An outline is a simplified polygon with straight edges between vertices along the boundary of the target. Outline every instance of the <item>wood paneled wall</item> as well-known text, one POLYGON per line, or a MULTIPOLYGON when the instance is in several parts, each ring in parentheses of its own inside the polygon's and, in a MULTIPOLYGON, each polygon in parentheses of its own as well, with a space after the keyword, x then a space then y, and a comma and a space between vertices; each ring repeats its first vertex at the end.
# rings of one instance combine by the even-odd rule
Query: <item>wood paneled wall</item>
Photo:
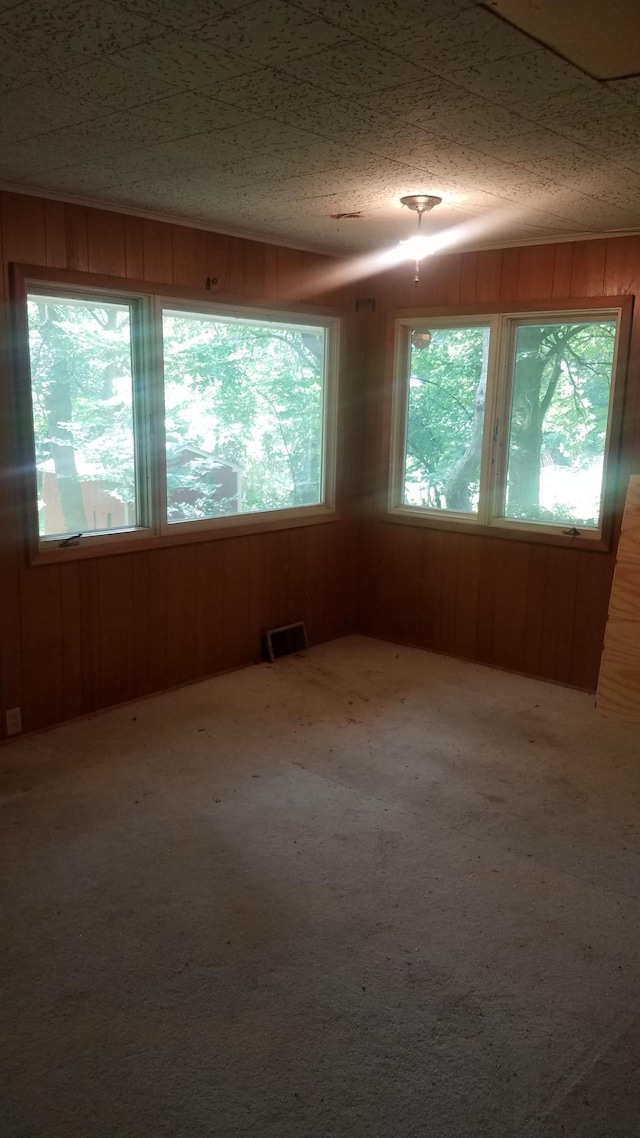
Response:
MULTIPOLYGON (((351 363, 343 377, 338 477, 342 520, 321 525, 29 568, 21 529, 15 463, 15 428, 7 303, 3 305, 3 348, 0 399, 0 683, 3 733, 6 709, 20 706, 27 731, 259 659, 262 630, 296 619, 306 620, 311 643, 357 630, 590 689, 595 689, 615 555, 387 523, 369 505, 379 500, 386 480, 388 436, 389 334, 394 309, 636 293, 640 290, 640 238, 620 238, 439 257, 426 264, 418 287, 406 265, 366 283, 366 294, 376 296, 376 310, 346 321, 352 343, 351 363), (359 523, 354 506, 356 482, 361 482, 363 508, 359 523)), ((332 265, 329 258, 179 226, 27 196, 0 194, 3 300, 8 300, 8 265, 14 261, 201 288, 208 275, 219 278, 213 290, 221 296, 339 305, 352 312, 354 293, 319 293, 312 284, 332 265)), ((640 470, 639 382, 640 322, 636 312, 626 395, 620 504, 629 473, 640 470)))
MULTIPOLYGON (((311 643, 338 636, 354 628, 355 524, 350 516, 352 463, 356 448, 352 432, 350 367, 343 377, 338 480, 342 520, 306 527, 52 565, 27 566, 15 474, 15 428, 7 303, 3 307, 3 352, 0 397, 0 681, 3 732, 6 708, 20 707, 26 731, 260 659, 262 630, 299 619, 305 619, 311 643)), ((159 222, 27 196, 3 193, 0 198, 4 301, 8 300, 8 265, 18 262, 201 288, 208 276, 219 278, 212 292, 249 300, 266 298, 329 305, 344 304, 347 296, 313 291, 313 279, 331 266, 330 258, 159 222)))
POLYGON ((377 505, 385 493, 389 423, 389 389, 392 371, 389 349, 393 310, 433 306, 562 299, 639 293, 640 289, 640 237, 630 237, 444 256, 423 263, 421 284, 414 286, 409 266, 367 282, 366 293, 376 297, 376 316, 368 317, 366 402, 365 501, 369 504, 361 527, 359 631, 592 690, 596 687, 621 512, 628 475, 640 469, 639 375, 640 317, 635 311, 626 395, 614 550, 609 554, 434 530, 384 521, 377 505))

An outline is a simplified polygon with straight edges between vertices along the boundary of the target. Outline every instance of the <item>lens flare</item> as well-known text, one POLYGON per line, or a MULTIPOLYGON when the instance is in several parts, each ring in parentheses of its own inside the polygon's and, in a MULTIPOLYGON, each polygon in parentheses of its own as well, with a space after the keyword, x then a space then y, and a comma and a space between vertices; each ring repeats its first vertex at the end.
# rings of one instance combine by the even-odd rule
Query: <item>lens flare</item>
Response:
POLYGON ((516 208, 504 208, 480 217, 476 216, 429 235, 417 234, 390 248, 341 261, 313 276, 304 290, 304 296, 311 296, 317 293, 337 290, 360 280, 374 276, 406 261, 418 262, 425 257, 447 252, 455 248, 472 249, 489 237, 499 235, 501 230, 506 230, 516 222, 526 220, 526 211, 516 208))

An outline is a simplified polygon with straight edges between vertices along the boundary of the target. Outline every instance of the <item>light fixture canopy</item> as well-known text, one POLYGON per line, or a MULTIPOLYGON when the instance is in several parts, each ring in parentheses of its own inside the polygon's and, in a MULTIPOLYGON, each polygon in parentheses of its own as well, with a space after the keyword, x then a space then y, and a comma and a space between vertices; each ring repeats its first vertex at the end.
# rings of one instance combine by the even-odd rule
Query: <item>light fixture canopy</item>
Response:
POLYGON ((443 201, 441 197, 428 194, 412 194, 404 196, 400 199, 402 205, 418 213, 418 232, 413 237, 399 243, 399 247, 405 255, 415 262, 415 282, 418 284, 420 260, 431 252, 429 239, 421 233, 422 214, 431 210, 443 201))
POLYGON ((436 195, 422 194, 413 194, 404 196, 400 200, 401 204, 415 211, 420 215, 431 210, 442 202, 442 198, 436 195))

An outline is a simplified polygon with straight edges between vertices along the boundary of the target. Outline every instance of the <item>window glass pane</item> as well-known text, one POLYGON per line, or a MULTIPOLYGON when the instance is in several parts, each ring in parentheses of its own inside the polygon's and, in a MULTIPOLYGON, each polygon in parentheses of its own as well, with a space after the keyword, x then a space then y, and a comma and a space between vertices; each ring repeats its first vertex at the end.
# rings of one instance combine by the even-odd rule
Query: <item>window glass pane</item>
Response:
POLYGON ((172 523, 316 504, 322 501, 322 440, 325 328, 227 319, 209 314, 163 311, 166 426, 167 518, 172 523))
POLYGON ((33 293, 28 296, 29 346, 38 489, 39 535, 94 531, 137 525, 137 516, 132 397, 131 316, 129 304, 53 297, 33 293))
POLYGON ((551 524, 597 527, 599 523, 607 426, 616 330, 615 320, 606 319, 598 321, 522 323, 516 330, 508 457, 505 517, 551 524))
POLYGON ((490 330, 488 326, 412 329, 411 339, 404 492, 404 503, 411 506, 468 513, 477 513, 479 489, 490 330))

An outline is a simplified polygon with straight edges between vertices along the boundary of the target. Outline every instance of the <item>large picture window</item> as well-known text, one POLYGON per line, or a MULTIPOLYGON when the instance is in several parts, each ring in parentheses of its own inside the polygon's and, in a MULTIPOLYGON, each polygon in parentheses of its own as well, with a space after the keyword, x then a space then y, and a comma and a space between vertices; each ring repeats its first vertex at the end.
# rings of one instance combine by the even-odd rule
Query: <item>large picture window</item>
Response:
POLYGON ((390 510, 432 524, 479 526, 598 539, 602 532, 612 429, 614 385, 620 340, 621 309, 534 314, 520 313, 468 318, 401 320, 398 324, 390 510))
POLYGON ((41 549, 75 546, 233 526, 301 521, 332 511, 333 411, 337 325, 336 318, 245 310, 139 295, 31 283, 26 290, 27 323, 37 527, 41 549))

